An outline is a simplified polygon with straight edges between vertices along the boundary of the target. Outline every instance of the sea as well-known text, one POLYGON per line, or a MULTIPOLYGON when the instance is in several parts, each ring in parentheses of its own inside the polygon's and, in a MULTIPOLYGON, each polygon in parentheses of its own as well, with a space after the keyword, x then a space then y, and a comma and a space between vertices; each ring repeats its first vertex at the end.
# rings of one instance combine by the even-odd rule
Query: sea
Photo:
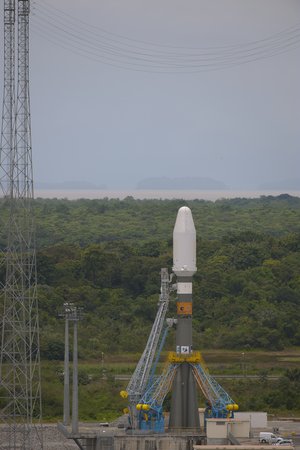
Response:
POLYGON ((75 200, 78 199, 101 199, 105 198, 114 199, 124 199, 127 197, 132 197, 135 199, 171 199, 194 200, 193 199, 215 201, 221 199, 244 198, 258 198, 262 196, 277 196, 283 194, 288 194, 296 197, 300 197, 300 190, 282 190, 278 191, 272 190, 249 190, 245 191, 241 190, 86 190, 57 190, 53 189, 49 190, 35 189, 35 198, 51 198, 75 200))

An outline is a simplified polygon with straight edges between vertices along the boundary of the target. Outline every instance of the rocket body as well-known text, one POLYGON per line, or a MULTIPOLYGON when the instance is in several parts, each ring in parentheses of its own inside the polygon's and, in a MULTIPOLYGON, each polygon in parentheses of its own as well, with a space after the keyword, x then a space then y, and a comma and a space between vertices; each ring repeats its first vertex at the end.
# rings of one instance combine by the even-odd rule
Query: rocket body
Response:
POLYGON ((173 271, 177 277, 177 318, 176 341, 176 353, 183 354, 188 354, 192 353, 192 277, 197 270, 196 263, 196 232, 191 211, 188 207, 181 207, 178 212, 173 233, 173 271))
MULTIPOLYGON (((188 207, 181 207, 178 212, 173 233, 173 273, 175 273, 177 278, 177 314, 176 337, 176 352, 179 357, 189 356, 192 352, 192 277, 197 270, 196 263, 196 232, 191 211, 188 207)), ((172 394, 169 425, 169 429, 199 429, 200 425, 197 402, 197 396, 196 385, 191 365, 183 358, 183 362, 178 367, 172 386, 172 394)))

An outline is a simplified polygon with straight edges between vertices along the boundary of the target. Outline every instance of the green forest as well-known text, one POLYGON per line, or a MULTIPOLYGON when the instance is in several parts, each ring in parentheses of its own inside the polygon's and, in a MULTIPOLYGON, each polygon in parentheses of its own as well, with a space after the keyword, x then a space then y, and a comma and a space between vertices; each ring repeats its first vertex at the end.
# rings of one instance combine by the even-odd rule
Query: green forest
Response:
MULTIPOLYGON (((160 287, 160 267, 172 268, 172 234, 178 208, 184 205, 191 207, 197 232, 197 272, 194 278, 194 347, 200 349, 210 348, 279 350, 300 344, 300 199, 285 194, 277 197, 268 196, 257 199, 243 199, 221 200, 214 202, 199 200, 190 201, 176 200, 135 200, 129 197, 124 200, 107 199, 97 200, 35 199, 38 283, 41 335, 41 354, 44 359, 63 359, 63 325, 59 315, 64 302, 72 302, 83 308, 84 318, 80 326, 80 358, 99 358, 102 353, 141 352, 145 343, 155 315, 160 287)), ((175 314, 175 296, 170 307, 170 315, 175 314)), ((170 335, 167 345, 172 350, 173 341, 170 335)), ((7 213, 2 202, 2 217, 7 213)), ((4 280, 4 267, 0 277, 4 280)))
MULTIPOLYGON (((300 337, 300 199, 285 194, 276 197, 266 196, 256 199, 239 198, 212 202, 201 200, 135 200, 130 197, 123 200, 109 199, 94 200, 38 199, 34 201, 36 233, 38 285, 44 409, 46 419, 58 418, 62 411, 62 380, 64 349, 64 322, 60 315, 64 302, 72 302, 83 309, 83 320, 79 323, 80 399, 80 418, 99 420, 116 417, 124 406, 117 393, 127 382, 115 381, 115 373, 131 374, 144 347, 155 316, 160 288, 160 268, 172 269, 172 234, 178 208, 184 205, 191 207, 197 232, 197 272, 194 277, 193 294, 193 330, 194 348, 202 352, 215 373, 259 374, 259 382, 246 378, 241 382, 223 382, 242 408, 265 408, 277 411, 300 411, 300 372, 298 368, 300 337), (272 382, 268 377, 274 373, 281 378, 272 382), (216 352, 218 364, 214 366, 214 359, 209 352, 216 352), (278 362, 270 355, 271 351, 278 356, 278 362), (270 362, 265 366, 266 356, 266 351, 270 362), (241 363, 241 354, 247 359, 241 363)), ((174 350, 174 331, 169 333, 165 350, 174 350)), ((175 294, 172 295, 168 317, 175 317, 175 294)), ((3 199, 0 205, 2 220, 8 213, 6 203, 3 199)), ((0 247, 5 252, 4 228, 0 232, 0 247)), ((0 264, 0 282, 5 281, 5 267, 0 264)))

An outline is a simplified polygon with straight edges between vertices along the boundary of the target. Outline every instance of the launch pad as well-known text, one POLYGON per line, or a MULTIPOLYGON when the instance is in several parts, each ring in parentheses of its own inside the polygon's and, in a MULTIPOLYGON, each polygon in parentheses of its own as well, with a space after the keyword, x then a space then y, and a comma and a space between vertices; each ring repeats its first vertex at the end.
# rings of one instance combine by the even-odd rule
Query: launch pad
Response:
POLYGON ((172 450, 193 450, 194 445, 203 445, 205 442, 205 435, 204 430, 190 431, 187 430, 167 431, 161 434, 150 432, 140 432, 137 430, 121 430, 116 427, 107 427, 109 428, 100 427, 95 424, 88 425, 84 424, 79 424, 78 433, 73 434, 71 428, 67 427, 60 423, 58 427, 62 434, 68 439, 74 440, 81 450, 172 450))
POLYGON ((129 430, 121 429, 117 426, 102 427, 95 423, 91 424, 84 423, 79 424, 77 433, 73 433, 71 428, 62 424, 57 425, 60 431, 67 439, 75 441, 78 447, 82 450, 188 450, 192 450, 200 445, 213 450, 225 449, 230 446, 231 449, 233 445, 241 447, 239 439, 242 439, 251 449, 261 450, 249 443, 249 433, 250 423, 248 419, 207 419, 207 431, 202 425, 199 430, 185 429, 168 429, 168 419, 166 419, 166 431, 163 433, 155 433, 151 431, 129 430))
POLYGON ((165 431, 163 412, 163 405, 166 395, 171 391, 171 404, 168 430, 183 430, 187 429, 200 430, 200 426, 197 399, 197 385, 206 400, 205 418, 233 418, 238 406, 227 393, 208 372, 200 353, 193 350, 192 336, 193 290, 193 275, 197 272, 196 261, 196 232, 191 211, 188 207, 181 207, 178 211, 173 233, 173 272, 170 277, 167 269, 161 269, 161 293, 156 317, 144 351, 127 387, 126 391, 121 391, 121 395, 128 403, 129 426, 134 430, 161 432, 165 431), (156 375, 156 368, 168 331, 171 327, 175 328, 176 343, 174 352, 169 352, 164 370, 160 375, 156 375), (177 294, 176 303, 178 317, 171 319, 165 319, 168 309, 170 294, 173 289, 177 294), (171 283, 176 275, 176 284, 171 283))
MULTIPOLYGON (((193 303, 192 299, 193 277, 197 270, 196 263, 196 232, 191 211, 188 207, 181 207, 178 212, 173 233, 173 267, 171 276, 166 268, 161 269, 161 289, 156 316, 146 346, 126 389, 119 393, 126 402, 128 407, 123 410, 127 420, 122 427, 79 426, 77 406, 72 418, 72 427, 70 428, 64 414, 64 424, 59 425, 60 431, 69 439, 73 439, 80 449, 95 450, 190 450, 195 445, 207 444, 207 420, 213 421, 209 428, 216 426, 219 431, 225 424, 226 435, 216 439, 221 444, 238 443, 230 430, 234 420, 234 412, 238 410, 238 406, 227 393, 209 373, 199 351, 193 351, 192 334, 192 323, 193 303), (169 352, 163 371, 158 375, 156 371, 158 363, 168 332, 174 326, 176 335, 175 351, 169 352), (177 314, 176 318, 166 318, 171 291, 176 291, 176 304, 177 314), (201 421, 198 408, 197 387, 201 391, 206 402, 201 421), (171 404, 169 417, 164 410, 164 400, 171 391, 171 404), (173 277, 177 278, 173 285, 173 277)), ((73 385, 73 404, 77 405, 77 387, 73 385)), ((69 399, 65 395, 64 405, 69 410, 69 399)), ((238 423, 234 430, 242 427, 238 423)), ((249 433, 246 428, 243 433, 249 433)), ((68 379, 65 383, 68 387, 68 379)))

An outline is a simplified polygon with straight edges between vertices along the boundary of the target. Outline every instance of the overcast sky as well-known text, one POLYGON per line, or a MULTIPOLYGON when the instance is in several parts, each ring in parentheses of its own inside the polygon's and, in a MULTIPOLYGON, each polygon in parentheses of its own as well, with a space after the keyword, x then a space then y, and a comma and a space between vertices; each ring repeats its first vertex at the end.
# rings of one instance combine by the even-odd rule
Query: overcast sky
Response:
MULTIPOLYGON (((224 182, 231 188, 255 188, 262 183, 274 180, 300 178, 300 46, 281 54, 226 69, 194 73, 181 73, 175 70, 170 73, 154 73, 147 67, 144 71, 124 70, 74 53, 78 36, 64 35, 62 22, 66 19, 66 30, 72 34, 71 25, 75 27, 79 36, 90 26, 93 32, 100 33, 98 27, 109 31, 114 40, 116 34, 133 39, 138 48, 145 42, 160 44, 153 50, 158 52, 169 48, 162 46, 203 48, 245 44, 255 41, 260 41, 281 31, 300 24, 300 2, 295 0, 133 0, 36 0, 36 15, 32 17, 30 82, 34 165, 35 180, 39 182, 54 182, 80 180, 106 185, 110 188, 133 188, 142 178, 163 176, 180 177, 210 177, 224 182), (58 20, 57 36, 49 24, 54 13, 58 20), (60 39, 61 46, 50 42, 52 32, 54 41, 60 39)), ((92 47, 97 53, 98 40, 92 47)), ((121 36, 119 42, 128 42, 121 36)))

